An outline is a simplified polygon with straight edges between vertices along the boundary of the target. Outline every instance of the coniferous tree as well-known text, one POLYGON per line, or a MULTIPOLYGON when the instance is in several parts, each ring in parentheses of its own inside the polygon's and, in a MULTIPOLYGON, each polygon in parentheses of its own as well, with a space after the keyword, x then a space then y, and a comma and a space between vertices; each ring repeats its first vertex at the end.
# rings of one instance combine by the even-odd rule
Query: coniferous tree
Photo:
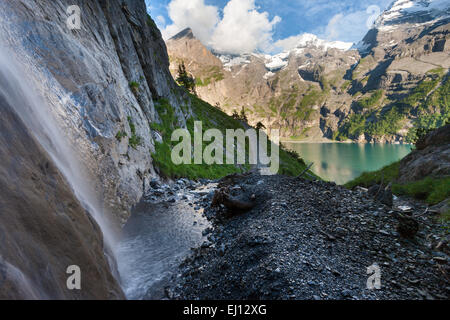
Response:
POLYGON ((240 120, 240 117, 235 108, 232 115, 232 118, 235 120, 240 120))
POLYGON ((243 105, 239 116, 239 118, 240 120, 246 123, 248 123, 248 118, 247 118, 244 106, 243 105))
POLYGON ((188 91, 196 95, 195 80, 187 71, 183 60, 183 62, 179 65, 178 69, 178 73, 177 78, 176 80, 179 85, 183 87, 188 91))
POLYGON ((255 127, 257 131, 258 130, 266 129, 266 128, 262 122, 258 122, 255 127))

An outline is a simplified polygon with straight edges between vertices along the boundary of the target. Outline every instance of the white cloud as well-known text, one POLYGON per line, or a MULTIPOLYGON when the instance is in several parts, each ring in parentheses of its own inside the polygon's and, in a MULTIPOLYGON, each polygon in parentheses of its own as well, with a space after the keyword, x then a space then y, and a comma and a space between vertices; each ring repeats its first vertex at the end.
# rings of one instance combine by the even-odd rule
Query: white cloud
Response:
POLYGON ((165 18, 162 16, 160 15, 156 17, 156 23, 160 26, 165 26, 166 22, 165 18))
POLYGON ((215 28, 219 20, 218 8, 216 6, 206 5, 204 0, 172 0, 168 6, 168 14, 173 23, 165 27, 162 31, 164 39, 168 39, 184 29, 190 27, 198 39, 204 43, 209 43, 215 28))
POLYGON ((230 0, 223 10, 223 19, 218 16, 219 9, 215 6, 206 5, 203 0, 172 0, 168 6, 168 10, 169 16, 173 23, 163 28, 162 32, 164 39, 168 39, 189 26, 192 29, 195 36, 203 43, 209 46, 218 52, 235 54, 248 53, 258 50, 265 51, 271 48, 272 42, 272 32, 275 25, 282 20, 277 15, 270 21, 268 12, 259 12, 255 4, 255 0, 230 0))
POLYGON ((271 49, 272 37, 272 31, 275 25, 282 20, 277 15, 270 21, 268 12, 258 12, 257 8, 254 0, 230 0, 227 4, 224 9, 223 19, 218 24, 212 37, 210 45, 218 52, 233 53, 249 53, 258 50, 265 51, 271 49))
POLYGON ((367 32, 368 31, 367 22, 371 15, 365 11, 360 11, 352 12, 348 14, 344 14, 340 13, 333 16, 330 20, 328 24, 325 29, 324 37, 329 40, 334 40, 351 41, 354 39, 362 39, 367 32))
POLYGON ((329 21, 327 26, 319 32, 320 36, 330 40, 353 41, 356 39, 362 39, 370 28, 373 26, 373 23, 376 19, 383 11, 383 8, 392 0, 380 0, 377 5, 370 4, 365 9, 359 10, 354 10, 348 13, 339 13, 333 16, 329 21))

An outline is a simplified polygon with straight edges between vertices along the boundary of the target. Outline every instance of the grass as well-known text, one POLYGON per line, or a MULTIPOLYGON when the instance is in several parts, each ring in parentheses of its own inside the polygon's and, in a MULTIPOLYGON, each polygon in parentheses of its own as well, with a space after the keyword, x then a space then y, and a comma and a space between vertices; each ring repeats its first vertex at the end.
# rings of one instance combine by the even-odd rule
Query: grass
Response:
POLYGON ((138 146, 141 145, 142 139, 139 135, 138 137, 136 133, 136 128, 131 117, 129 115, 127 119, 130 127, 131 133, 132 134, 130 138, 129 139, 129 144, 133 149, 137 149, 138 146))
POLYGON ((394 184, 392 189, 395 194, 402 195, 406 195, 411 196, 417 199, 424 200, 429 204, 437 204, 441 202, 450 197, 450 178, 434 179, 429 177, 422 180, 406 184, 394 184))
POLYGON ((379 103, 383 95, 383 90, 377 90, 369 97, 364 98, 357 102, 362 109, 370 109, 375 106, 379 103))
POLYGON ((196 83, 196 85, 200 87, 204 87, 209 85, 213 82, 217 82, 222 81, 225 77, 220 67, 216 66, 212 66, 208 68, 207 68, 201 72, 200 71, 201 75, 195 79, 196 83))
POLYGON ((431 205, 437 204, 450 197, 450 178, 435 178, 427 177, 421 180, 409 183, 405 183, 401 184, 397 182, 399 174, 400 161, 389 165, 377 171, 364 173, 360 176, 352 181, 349 182, 344 186, 350 189, 354 188, 356 186, 362 186, 367 188, 375 184, 380 184, 383 179, 385 185, 392 182, 392 190, 395 195, 406 195, 426 202, 431 205))
POLYGON ((115 136, 118 141, 120 142, 123 138, 127 137, 127 133, 123 131, 121 131, 119 130, 116 135, 117 136, 115 136))
POLYGON ((140 84, 139 83, 135 81, 131 81, 129 84, 130 87, 133 92, 136 93, 139 91, 140 84))
MULTIPOLYGON (((184 177, 195 180, 200 178, 215 179, 223 177, 230 174, 246 172, 250 169, 250 165, 204 164, 187 164, 175 165, 171 159, 171 150, 178 142, 171 142, 171 134, 173 130, 177 128, 176 119, 174 115, 174 110, 167 99, 161 99, 154 104, 161 120, 161 123, 152 123, 151 128, 160 132, 163 138, 163 142, 155 144, 155 152, 151 153, 155 164, 159 169, 161 173, 167 177, 176 178, 184 177)), ((221 131, 225 138, 225 129, 244 129, 243 124, 239 121, 235 120, 220 110, 214 107, 193 95, 190 95, 192 113, 194 114, 186 120, 187 128, 193 138, 194 132, 194 121, 201 121, 203 131, 215 128, 221 131)), ((280 148, 280 174, 293 175, 299 175, 306 167, 305 163, 300 157, 280 148)), ((203 148, 209 143, 203 142, 203 148)))

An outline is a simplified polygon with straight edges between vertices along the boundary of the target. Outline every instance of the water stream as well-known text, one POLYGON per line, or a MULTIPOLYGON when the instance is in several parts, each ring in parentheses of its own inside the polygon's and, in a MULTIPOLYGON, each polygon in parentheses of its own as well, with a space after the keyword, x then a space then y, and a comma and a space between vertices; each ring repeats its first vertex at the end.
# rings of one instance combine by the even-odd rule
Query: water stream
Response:
POLYGON ((196 197, 195 191, 182 190, 176 197, 176 202, 170 202, 150 203, 143 201, 134 209, 130 218, 123 230, 123 238, 117 249, 119 271, 121 275, 123 289, 128 299, 165 299, 164 288, 170 276, 174 275, 180 262, 189 254, 191 248, 199 246, 207 238, 201 233, 211 225, 203 215, 201 209, 197 210, 193 203, 196 197))
POLYGON ((28 78, 20 67, 18 62, 14 60, 14 54, 7 49, 0 47, 0 95, 7 104, 14 107, 17 114, 22 120, 33 135, 50 156, 71 187, 75 195, 82 205, 93 217, 99 225, 103 233, 105 244, 105 253, 112 267, 115 265, 114 250, 114 244, 117 238, 113 233, 100 201, 97 197, 95 190, 76 152, 70 145, 69 141, 58 126, 49 107, 37 93, 28 78))

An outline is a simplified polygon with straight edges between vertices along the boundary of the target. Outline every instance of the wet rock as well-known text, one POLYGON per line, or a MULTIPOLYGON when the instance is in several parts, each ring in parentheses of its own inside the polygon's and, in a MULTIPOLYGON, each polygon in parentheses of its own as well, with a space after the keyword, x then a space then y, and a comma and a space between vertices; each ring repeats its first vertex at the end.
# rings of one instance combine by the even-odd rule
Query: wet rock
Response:
POLYGON ((151 188, 155 189, 159 189, 161 186, 160 182, 158 180, 154 179, 153 178, 150 182, 150 184, 149 184, 151 188))

